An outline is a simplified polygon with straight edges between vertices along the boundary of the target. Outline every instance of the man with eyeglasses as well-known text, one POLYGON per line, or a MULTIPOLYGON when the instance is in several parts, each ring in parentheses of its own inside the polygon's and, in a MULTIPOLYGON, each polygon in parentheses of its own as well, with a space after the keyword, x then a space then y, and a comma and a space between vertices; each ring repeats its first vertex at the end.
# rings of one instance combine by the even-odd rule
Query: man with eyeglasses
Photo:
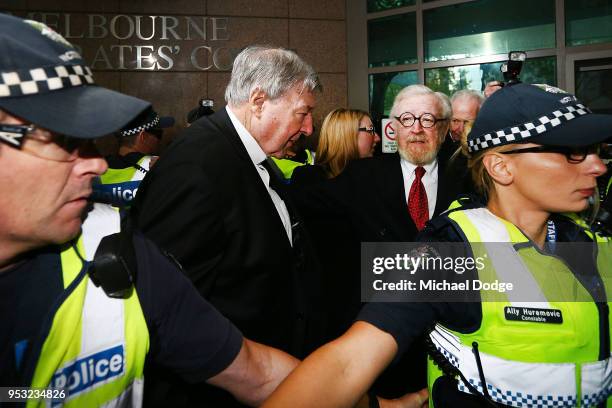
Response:
MULTIPOLYGON (((0 14, 0 322, 0 402, 26 402, 25 395, 53 398, 53 405, 88 406, 142 406, 144 362, 156 362, 189 383, 205 381, 228 391, 238 399, 250 405, 259 405, 297 363, 296 359, 282 352, 245 339, 235 327, 200 296, 173 260, 140 234, 119 233, 120 221, 116 210, 109 206, 96 204, 94 210, 86 214, 93 178, 104 173, 108 165, 92 146, 94 139, 117 131, 151 107, 147 102, 94 85, 93 75, 77 51, 61 36, 42 23, 0 14), (16 387, 32 388, 29 393, 15 392, 16 387)), ((52 404, 48 401, 29 399, 28 405, 52 404)))
POLYGON ((440 177, 437 156, 441 145, 448 131, 451 107, 445 98, 423 85, 412 85, 403 89, 395 98, 390 115, 398 143, 398 154, 391 154, 350 162, 342 174, 334 179, 320 185, 294 191, 298 204, 305 212, 335 212, 349 216, 354 222, 360 241, 410 241, 428 220, 445 209, 454 197, 456 191, 440 177))
POLYGON ((128 208, 135 197, 141 181, 158 159, 158 154, 164 130, 173 126, 175 121, 173 117, 166 116, 160 117, 152 108, 141 114, 116 134, 119 144, 118 154, 105 157, 109 168, 93 185, 92 200, 110 204, 122 208, 128 208))
MULTIPOLYGON (((423 85, 413 85, 405 88, 396 96, 390 113, 398 144, 398 153, 351 161, 338 177, 316 185, 294 189, 295 201, 303 213, 333 215, 347 218, 354 231, 347 239, 354 244, 353 257, 360 257, 361 242, 411 242, 429 219, 447 209, 457 194, 457 185, 449 183, 439 165, 437 157, 441 144, 448 132, 451 107, 447 99, 423 85)), ((406 354, 406 359, 393 367, 379 381, 374 390, 385 396, 399 395, 404 392, 416 390, 425 386, 425 352, 417 345, 406 354), (415 357, 420 363, 415 364, 415 357)))

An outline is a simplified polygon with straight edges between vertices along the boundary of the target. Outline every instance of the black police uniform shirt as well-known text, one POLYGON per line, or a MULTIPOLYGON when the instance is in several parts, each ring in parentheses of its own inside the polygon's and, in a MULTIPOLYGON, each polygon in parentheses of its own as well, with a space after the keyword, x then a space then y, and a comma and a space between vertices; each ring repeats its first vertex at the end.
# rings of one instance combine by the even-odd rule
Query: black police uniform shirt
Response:
MULTIPOLYGON (((456 302, 421 303, 413 302, 396 302, 390 303, 375 302, 364 305, 356 320, 367 322, 392 335, 398 346, 398 351, 393 363, 397 362, 411 344, 416 341, 422 341, 422 335, 430 330, 435 323, 439 323, 453 330, 468 333, 479 329, 482 318, 481 302, 464 303, 456 302)), ((446 376, 437 380, 431 397, 437 406, 446 407, 456 406, 467 407, 485 407, 490 406, 483 402, 481 398, 458 391, 456 383, 446 376)), ((416 241, 425 242, 465 242, 457 228, 450 220, 443 221, 443 215, 437 218, 437 225, 427 224, 426 228, 417 236, 416 241)), ((555 223, 556 242, 586 242, 590 241, 589 237, 578 227, 566 217, 552 215, 551 219, 555 223)), ((477 279, 476 269, 466 271, 463 275, 467 280, 477 279)), ((564 257, 565 261, 570 265, 583 261, 564 257)), ((471 202, 465 208, 474 208, 483 206, 475 202, 471 202)), ((588 282, 582 282, 589 289, 588 282)), ((563 258, 563 254, 555 254, 563 258)))
MULTIPOLYGON (((242 335, 231 323, 198 294, 194 287, 172 262, 168 259, 149 241, 135 233, 133 242, 138 262, 136 289, 150 335, 150 347, 146 363, 154 362, 177 374, 186 382, 201 382, 223 371, 236 357, 242 345, 242 335)), ((0 273, 0 319, 2 326, 0 333, 0 386, 28 386, 22 382, 27 361, 37 361, 37 356, 31 356, 31 345, 39 339, 40 332, 63 289, 61 265, 57 247, 49 247, 32 254, 25 260, 11 268, 0 273)))

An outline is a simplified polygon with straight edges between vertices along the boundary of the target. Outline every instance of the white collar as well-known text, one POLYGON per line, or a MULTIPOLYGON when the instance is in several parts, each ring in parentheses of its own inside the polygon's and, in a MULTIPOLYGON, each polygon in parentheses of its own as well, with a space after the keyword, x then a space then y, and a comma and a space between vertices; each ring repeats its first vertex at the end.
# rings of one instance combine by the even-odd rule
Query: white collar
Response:
POLYGON ((249 156, 253 163, 253 164, 257 165, 264 161, 267 156, 255 139, 235 115, 230 108, 229 105, 226 105, 226 110, 230 119, 249 156))

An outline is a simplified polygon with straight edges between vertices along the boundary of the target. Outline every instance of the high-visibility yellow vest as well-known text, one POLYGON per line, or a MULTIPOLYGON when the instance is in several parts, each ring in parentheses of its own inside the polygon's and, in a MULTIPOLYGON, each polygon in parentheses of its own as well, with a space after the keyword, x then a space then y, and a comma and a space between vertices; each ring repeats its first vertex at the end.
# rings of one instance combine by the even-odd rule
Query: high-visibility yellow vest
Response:
MULTIPOLYGON (((557 407, 594 406, 607 400, 608 407, 612 406, 612 361, 609 354, 600 360, 600 316, 593 298, 577 279, 562 259, 541 252, 516 226, 496 216, 485 208, 455 209, 461 206, 454 202, 447 216, 465 235, 474 257, 483 257, 485 267, 478 271, 478 279, 485 282, 502 281, 509 275, 528 283, 537 302, 526 302, 514 299, 507 293, 481 291, 482 322, 475 332, 463 333, 437 324, 430 334, 430 339, 441 354, 460 371, 469 383, 482 394, 483 387, 473 348, 477 344, 488 393, 495 402, 518 407, 557 407), (571 291, 572 298, 583 300, 579 302, 555 302, 563 291, 571 291)), ((609 279, 612 266, 612 242, 596 236, 598 250, 597 265, 609 298, 612 293, 612 286, 609 279)), ((431 394, 435 381, 443 374, 430 358, 428 364, 428 386, 431 394)), ((462 380, 458 378, 458 390, 470 393, 462 380)), ((608 319, 607 328, 609 334, 610 324, 608 319)))
MULTIPOLYGON (((149 333, 136 291, 127 299, 114 299, 107 297, 103 290, 93 284, 87 273, 88 261, 82 261, 81 256, 91 261, 101 237, 119 231, 119 214, 109 206, 96 206, 85 221, 82 234, 75 245, 67 247, 60 253, 64 287, 63 300, 55 311, 39 355, 30 385, 35 388, 56 389, 65 391, 65 399, 50 406, 85 407, 107 406, 112 407, 141 407, 144 381, 143 374, 145 358, 149 347, 149 333)), ((28 400, 27 407, 46 406, 45 400, 28 400)))
POLYGON ((293 171, 298 167, 306 165, 314 165, 314 156, 310 150, 304 149, 307 157, 305 162, 294 161, 290 159, 280 159, 273 157, 272 158, 274 162, 281 171, 283 173, 283 177, 287 180, 291 179, 293 171))
POLYGON ((116 169, 110 168, 102 175, 94 181, 93 186, 92 200, 98 202, 106 203, 120 208, 129 207, 135 198, 139 185, 141 181, 150 169, 150 164, 153 156, 143 156, 137 163, 138 167, 134 166, 121 169, 116 169))

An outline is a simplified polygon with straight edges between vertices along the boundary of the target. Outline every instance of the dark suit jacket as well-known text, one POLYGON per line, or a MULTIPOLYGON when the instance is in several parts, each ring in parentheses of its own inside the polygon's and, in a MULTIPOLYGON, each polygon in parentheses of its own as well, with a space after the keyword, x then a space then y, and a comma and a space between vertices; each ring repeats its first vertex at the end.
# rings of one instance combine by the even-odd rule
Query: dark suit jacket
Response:
MULTIPOLYGON (((354 261, 360 259, 360 242, 413 242, 418 231, 408 211, 406 199, 404 182, 401 167, 399 154, 386 154, 378 157, 352 161, 340 175, 333 179, 316 184, 301 186, 299 182, 292 186, 293 196, 302 214, 309 218, 337 216, 343 217, 349 221, 353 232, 337 239, 342 239, 344 247, 348 247, 350 253, 338 255, 355 270, 346 271, 345 275, 350 275, 350 282, 360 284, 360 272, 354 261)), ((389 398, 398 397, 410 391, 416 391, 426 386, 426 361, 424 349, 421 344, 414 344, 395 365, 386 370, 373 387, 373 391, 382 396, 389 398)), ((446 210, 457 194, 457 186, 449 185, 445 176, 444 167, 438 166, 438 187, 434 216, 446 210)), ((359 292, 360 288, 354 289, 355 285, 345 285, 343 289, 359 292)), ((355 298, 359 293, 348 294, 344 293, 344 297, 355 298)), ((307 170, 300 170, 297 175, 298 179, 307 170)))
POLYGON ((442 145, 438 155, 438 159, 440 167, 444 171, 443 175, 447 184, 455 186, 460 193, 477 195, 468 167, 467 158, 461 153, 456 153, 460 145, 459 142, 454 142, 449 135, 448 135, 442 145))
MULTIPOLYGON (((321 288, 322 305, 326 311, 327 323, 323 335, 324 341, 330 341, 340 336, 351 326, 361 307, 360 284, 359 274, 360 266, 360 260, 359 256, 361 245, 358 240, 346 238, 355 236, 348 220, 335 214, 318 214, 309 216, 304 213, 304 224, 310 235, 322 267, 322 279, 325 283, 321 288)), ((297 167, 292 174, 291 184, 298 187, 318 184, 327 181, 328 177, 323 167, 315 164, 297 167)))
MULTIPOLYGON (((399 154, 386 154, 376 157, 351 161, 344 171, 337 177, 319 185, 293 189, 294 198, 301 212, 311 214, 327 214, 334 213, 349 218, 357 234, 357 239, 362 242, 370 242, 413 241, 418 231, 408 211, 405 195, 405 188, 402 173, 399 154)), ((460 191, 453 185, 448 184, 444 175, 444 169, 439 165, 437 197, 434 216, 445 210, 460 191)))
MULTIPOLYGON (((261 179, 225 110, 225 108, 212 115, 198 120, 183 132, 160 159, 141 183, 133 213, 137 224, 150 239, 176 257, 201 294, 240 329, 247 338, 282 349, 302 358, 305 351, 304 342, 308 341, 309 303, 304 299, 310 287, 302 279, 300 272, 309 268, 308 257, 304 260, 301 243, 295 243, 292 249, 277 211, 261 179)), ((196 401, 200 403, 204 400, 194 387, 196 401)), ((220 401, 210 406, 227 406, 228 401, 220 401)))

